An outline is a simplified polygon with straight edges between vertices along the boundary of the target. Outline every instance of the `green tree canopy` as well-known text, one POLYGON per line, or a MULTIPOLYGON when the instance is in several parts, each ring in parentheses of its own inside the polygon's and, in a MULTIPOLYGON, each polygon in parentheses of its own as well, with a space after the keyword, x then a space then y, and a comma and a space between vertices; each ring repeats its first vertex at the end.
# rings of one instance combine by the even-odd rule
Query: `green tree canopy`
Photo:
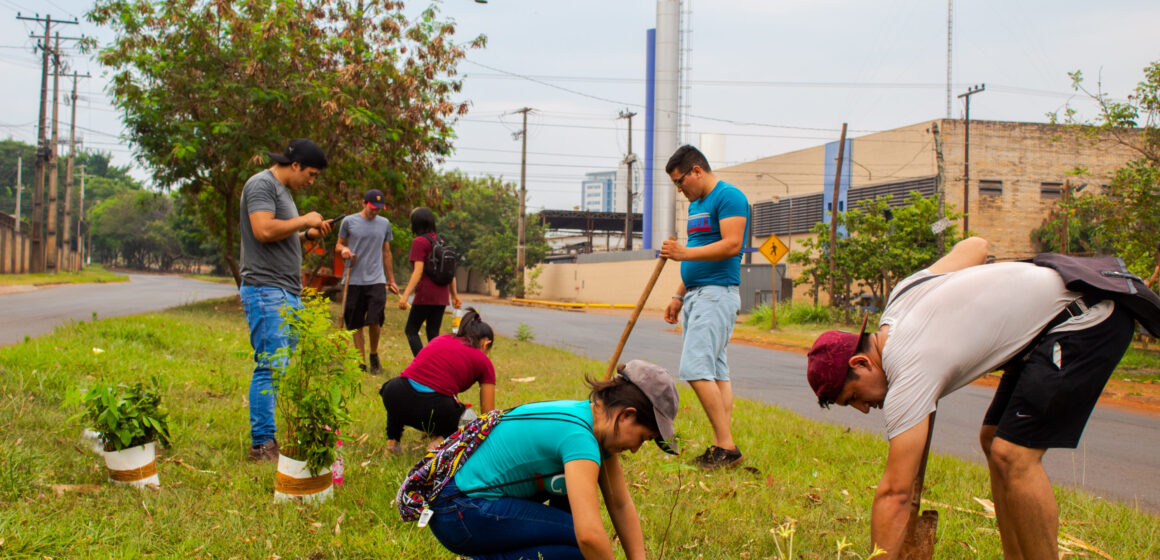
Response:
POLYGON ((434 5, 412 21, 403 14, 403 2, 327 0, 175 0, 98 0, 88 18, 115 31, 117 37, 100 51, 99 60, 113 70, 112 91, 139 159, 150 169, 158 186, 179 189, 228 260, 236 279, 239 275, 237 262, 239 199, 245 180, 267 164, 266 151, 280 151, 291 137, 310 137, 325 149, 331 164, 311 189, 297 196, 300 209, 329 215, 349 212, 368 188, 381 188, 394 210, 437 201, 438 192, 422 188, 432 165, 451 151, 454 122, 468 107, 449 98, 462 87, 455 67, 469 49, 484 45, 482 36, 463 44, 453 43, 454 25, 440 20, 434 5))
MULTIPOLYGON (((1090 244, 1096 252, 1112 252, 1123 258, 1131 272, 1146 278, 1151 274, 1157 258, 1156 244, 1160 241, 1160 126, 1160 62, 1151 62, 1144 70, 1144 78, 1125 101, 1118 101, 1099 89, 1093 92, 1086 88, 1082 71, 1071 73, 1074 88, 1097 102, 1100 112, 1092 122, 1080 122, 1075 119, 1076 112, 1070 108, 1065 109, 1064 122, 1076 126, 1080 132, 1091 136, 1108 135, 1135 151, 1140 156, 1118 169, 1104 191, 1077 197, 1066 206, 1061 203, 1059 211, 1070 212, 1082 222, 1091 220, 1090 244)), ((1050 216, 1042 230, 1054 225, 1050 216)))
MULTIPOLYGON (((464 258, 464 264, 494 281, 502 297, 515 293, 519 281, 516 268, 519 208, 519 196, 515 184, 494 177, 471 178, 457 171, 432 177, 431 185, 441 192, 447 206, 438 219, 438 231, 464 258)), ((525 261, 530 268, 543 259, 550 249, 545 239, 545 229, 536 213, 526 218, 525 237, 525 261)))
MULTIPOLYGON (((937 194, 927 198, 916 192, 911 192, 907 205, 891 207, 891 195, 861 202, 858 208, 837 214, 838 225, 846 227, 847 235, 838 239, 835 255, 835 293, 830 295, 834 305, 851 301, 852 290, 859 286, 869 291, 879 307, 896 283, 935 262, 941 255, 938 235, 930 228, 939 218, 937 194)), ((829 256, 829 224, 817 223, 811 231, 815 236, 801 241, 804 250, 791 252, 789 261, 803 265, 803 274, 795 279, 795 284, 813 283, 815 293, 824 288, 828 289, 830 277, 829 256)), ((954 222, 960 215, 949 206, 945 213, 952 224, 943 231, 945 247, 951 247, 958 239, 958 232, 954 222)))

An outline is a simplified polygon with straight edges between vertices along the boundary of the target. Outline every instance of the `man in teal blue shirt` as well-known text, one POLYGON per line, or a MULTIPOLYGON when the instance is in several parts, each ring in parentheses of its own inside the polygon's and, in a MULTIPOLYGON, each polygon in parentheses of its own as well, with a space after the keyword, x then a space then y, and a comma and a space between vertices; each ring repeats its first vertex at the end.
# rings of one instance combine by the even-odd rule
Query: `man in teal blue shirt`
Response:
POLYGON ((674 240, 663 241, 660 256, 681 262, 682 282, 665 311, 665 320, 673 325, 683 318, 682 352, 679 377, 693 388, 712 425, 714 442, 693 462, 703 468, 712 469, 739 464, 743 455, 732 438, 731 427, 733 395, 726 358, 726 351, 740 307, 740 254, 745 242, 749 212, 749 202, 739 189, 716 178, 703 154, 693 146, 684 145, 671 156, 665 170, 678 189, 690 202, 687 225, 687 247, 674 240))

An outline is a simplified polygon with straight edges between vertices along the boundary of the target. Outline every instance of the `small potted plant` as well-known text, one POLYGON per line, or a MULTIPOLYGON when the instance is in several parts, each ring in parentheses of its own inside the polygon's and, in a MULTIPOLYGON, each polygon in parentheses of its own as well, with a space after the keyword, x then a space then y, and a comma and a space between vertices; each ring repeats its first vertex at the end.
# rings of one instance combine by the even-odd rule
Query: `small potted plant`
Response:
POLYGON ((156 466, 156 443, 167 447, 170 441, 168 414, 160 405, 161 399, 160 385, 157 377, 153 377, 151 387, 138 383, 130 386, 123 384, 114 385, 98 384, 79 396, 83 409, 82 416, 94 432, 98 434, 111 481, 120 484, 126 484, 138 487, 160 486, 156 466))
POLYGON ((328 300, 307 289, 302 298, 303 307, 298 309, 284 308, 282 316, 290 337, 297 342, 293 348, 283 348, 273 356, 273 376, 277 394, 276 409, 280 424, 280 454, 275 484, 275 501, 294 499, 310 502, 324 501, 331 495, 332 479, 330 468, 337 456, 338 432, 349 423, 348 402, 357 392, 361 376, 358 354, 351 343, 349 330, 333 330, 328 300))

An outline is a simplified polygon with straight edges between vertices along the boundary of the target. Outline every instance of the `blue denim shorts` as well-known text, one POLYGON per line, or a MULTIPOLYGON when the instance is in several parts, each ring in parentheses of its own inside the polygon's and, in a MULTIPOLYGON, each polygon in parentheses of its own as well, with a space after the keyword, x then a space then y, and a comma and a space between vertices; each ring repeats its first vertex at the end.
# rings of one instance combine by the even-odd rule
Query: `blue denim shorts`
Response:
POLYGON ((726 351, 740 308, 739 286, 727 286, 709 285, 690 289, 686 294, 682 310, 683 326, 683 346, 678 378, 685 381, 704 380, 729 381, 729 370, 726 360, 726 351))

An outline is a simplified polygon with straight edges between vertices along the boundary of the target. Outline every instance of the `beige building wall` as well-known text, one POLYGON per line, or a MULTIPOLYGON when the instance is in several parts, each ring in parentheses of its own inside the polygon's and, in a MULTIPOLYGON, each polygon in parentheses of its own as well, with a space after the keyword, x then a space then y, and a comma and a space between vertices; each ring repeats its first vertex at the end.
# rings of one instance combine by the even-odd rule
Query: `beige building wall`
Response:
MULTIPOLYGON (((1073 188, 1086 183, 1084 190, 1072 194, 1078 197, 1100 192, 1101 186, 1109 183, 1116 170, 1137 156, 1136 152, 1110 135, 1090 136, 1078 129, 1046 124, 985 121, 971 121, 970 126, 970 175, 968 193, 969 227, 972 232, 988 239, 992 244, 992 252, 998 259, 1016 259, 1033 255, 1036 250, 1030 238, 1031 231, 1041 226, 1060 199, 1042 194, 1043 183, 1069 183, 1073 188), (1001 194, 980 193, 979 181, 1001 181, 1001 194), (1086 173, 1079 175, 1068 173, 1077 169, 1086 169, 1086 173)), ((944 140, 944 155, 947 162, 946 183, 947 203, 960 211, 964 208, 963 189, 965 142, 965 129, 962 120, 942 120, 940 124, 944 140)))
MULTIPOLYGON (((553 301, 612 304, 636 304, 653 272, 657 263, 655 259, 602 263, 563 263, 541 264, 531 271, 539 288, 537 292, 529 297, 553 301)), ((660 310, 665 308, 681 283, 679 263, 671 262, 666 264, 645 305, 648 309, 660 310)))

